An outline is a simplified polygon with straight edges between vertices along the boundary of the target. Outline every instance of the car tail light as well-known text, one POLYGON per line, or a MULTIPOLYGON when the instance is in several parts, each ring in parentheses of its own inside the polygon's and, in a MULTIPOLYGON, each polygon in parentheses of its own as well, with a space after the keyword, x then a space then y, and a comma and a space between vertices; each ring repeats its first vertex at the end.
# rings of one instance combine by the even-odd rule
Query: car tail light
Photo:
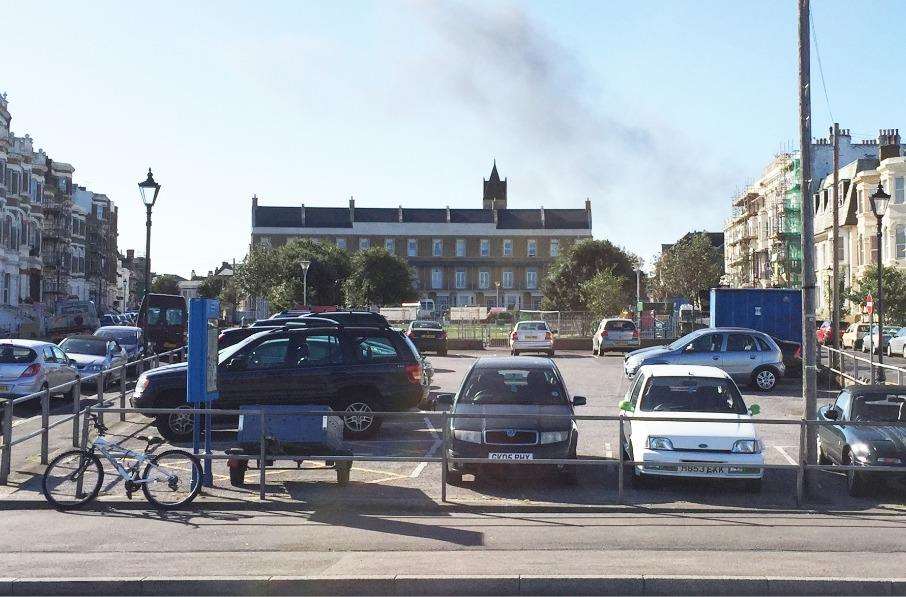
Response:
POLYGON ((798 345, 794 353, 794 356, 801 359, 802 352, 801 348, 801 344, 799 347, 798 345))
POLYGON ((606 329, 601 332, 601 336, 602 338, 606 338, 608 336, 608 332, 606 329))
POLYGON ((412 332, 411 330, 407 330, 405 333, 405 334, 407 337, 411 337, 412 336, 412 332))
POLYGON ((415 384, 420 384, 422 380, 422 366, 419 364, 410 364, 405 367, 406 372, 409 382, 415 384))
POLYGON ((28 366, 22 373, 19 377, 32 377, 38 375, 40 372, 40 364, 34 363, 28 366))
POLYGON ((224 340, 225 336, 225 333, 223 332, 221 332, 218 337, 218 341, 220 341, 224 340))
POLYGON ((515 331, 511 333, 511 339, 512 341, 516 341, 518 337, 517 331, 516 333, 515 331))
POLYGON ((632 338, 634 339, 638 339, 639 337, 639 333, 637 329, 634 329, 632 333, 632 338))

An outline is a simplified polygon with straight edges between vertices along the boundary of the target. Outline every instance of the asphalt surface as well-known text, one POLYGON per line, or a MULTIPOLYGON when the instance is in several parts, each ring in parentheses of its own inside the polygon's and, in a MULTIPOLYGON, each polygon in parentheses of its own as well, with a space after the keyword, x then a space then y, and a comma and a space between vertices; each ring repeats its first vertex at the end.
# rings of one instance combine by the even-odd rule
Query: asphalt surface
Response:
MULTIPOLYGON (((583 468, 579 485, 571 488, 525 464, 517 467, 525 474, 466 482, 463 487, 448 487, 448 503, 441 503, 441 472, 438 464, 355 462, 350 485, 340 487, 331 469, 267 471, 267 502, 258 501, 257 471, 249 471, 245 487, 230 487, 224 462, 215 463, 215 485, 187 509, 169 513, 153 512, 139 495, 127 502, 121 483, 110 477, 99 503, 82 511, 61 513, 47 508, 38 490, 41 468, 28 444, 14 459, 14 483, 0 490, 0 550, 7 555, 0 565, 0 577, 85 576, 431 574, 769 574, 791 576, 892 576, 906 564, 903 536, 906 519, 902 484, 885 484, 869 499, 848 498, 842 475, 821 473, 803 509, 796 507, 794 471, 767 471, 762 494, 752 494, 731 482, 685 480, 660 483, 644 490, 627 489, 621 504, 617 487, 617 424, 580 420, 579 457, 597 463, 583 468)), ((593 358, 590 353, 570 352, 556 356, 570 393, 589 398, 579 414, 614 415, 628 384, 622 373, 620 354, 593 358)), ((375 440, 349 443, 356 455, 439 455, 440 417, 433 411, 388 421, 375 440)), ((744 388, 746 402, 761 405, 761 419, 801 419, 803 409, 797 380, 785 380, 773 393, 756 393, 744 388)), ((768 462, 789 463, 798 459, 798 426, 759 426, 768 462)), ((469 352, 430 358, 435 368, 433 392, 455 391, 476 356, 494 354, 469 352)), ((110 436, 138 448, 134 435, 147 432, 147 420, 133 415, 126 423, 115 422, 110 436)), ((59 449, 72 442, 65 424, 51 443, 59 449)), ((230 446, 231 433, 219 432, 216 448, 230 446)))

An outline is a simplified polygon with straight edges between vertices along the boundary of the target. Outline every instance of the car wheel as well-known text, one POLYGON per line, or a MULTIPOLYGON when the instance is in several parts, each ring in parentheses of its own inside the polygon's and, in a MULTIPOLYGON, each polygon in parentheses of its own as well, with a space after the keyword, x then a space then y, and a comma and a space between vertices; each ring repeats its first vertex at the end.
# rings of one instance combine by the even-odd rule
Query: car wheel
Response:
POLYGON ((519 356, 519 351, 517 350, 513 350, 511 354, 513 355, 511 356, 519 356))
POLYGON ((888 345, 886 349, 886 354, 888 357, 892 357, 893 355, 890 345, 888 345))
POLYGON ((194 418, 190 405, 185 404, 174 407, 182 412, 172 413, 159 415, 156 420, 155 425, 163 437, 170 442, 184 442, 192 439, 194 428, 194 418))
POLYGON ((552 350, 547 353, 548 357, 552 358, 555 356, 555 352, 556 351, 552 350))
MULTIPOLYGON (((868 492, 868 481, 865 474, 854 470, 849 470, 847 473, 847 489, 850 496, 857 497, 865 496, 868 492)), ((847 465, 854 465, 855 461, 851 453, 847 452, 844 460, 847 465)))
POLYGON ((447 468, 447 475, 446 473, 447 484, 455 486, 461 486, 463 483, 463 473, 458 470, 447 468))
POLYGON ((352 400, 343 410, 350 415, 344 418, 344 437, 351 439, 362 439, 370 437, 376 434, 381 425, 381 419, 372 413, 375 411, 370 400, 363 399, 361 400, 352 400))
POLYGON ((777 374, 775 370, 770 367, 761 367, 763 368, 756 369, 752 377, 753 386, 761 391, 770 391, 776 386, 777 380, 777 374))
POLYGON ((832 464, 832 462, 825 453, 819 437, 818 440, 818 465, 828 465, 832 464))
POLYGON ((437 352, 438 356, 447 356, 447 349, 445 348, 443 349, 442 349, 437 352))

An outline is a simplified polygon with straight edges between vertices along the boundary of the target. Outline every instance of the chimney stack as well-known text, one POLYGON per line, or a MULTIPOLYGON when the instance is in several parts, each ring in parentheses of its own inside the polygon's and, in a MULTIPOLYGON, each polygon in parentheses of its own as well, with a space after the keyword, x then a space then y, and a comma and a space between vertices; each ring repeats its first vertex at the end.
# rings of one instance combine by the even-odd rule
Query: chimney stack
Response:
POLYGON ((305 206, 303 203, 301 206, 301 225, 302 227, 306 227, 306 211, 305 206))
POLYGON ((127 261, 131 263, 134 259, 134 249, 128 249, 127 252, 127 261))
POLYGON ((590 199, 586 198, 585 203, 585 207, 588 226, 590 230, 592 226, 592 214, 591 203, 590 199))
POLYGON ((879 131, 878 142, 878 154, 881 161, 889 158, 900 157, 900 137, 898 129, 883 129, 879 131))
POLYGON ((258 199, 256 194, 254 194, 252 200, 252 228, 254 228, 256 224, 256 213, 258 205, 258 199))
POLYGON ((353 196, 350 196, 349 203, 349 210, 350 222, 355 222, 355 201, 353 196))

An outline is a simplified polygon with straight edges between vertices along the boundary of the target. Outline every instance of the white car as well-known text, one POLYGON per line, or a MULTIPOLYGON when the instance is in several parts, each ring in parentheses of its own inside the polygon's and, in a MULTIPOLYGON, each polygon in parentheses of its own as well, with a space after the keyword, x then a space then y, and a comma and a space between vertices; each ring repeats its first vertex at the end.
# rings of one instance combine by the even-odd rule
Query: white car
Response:
POLYGON ((636 466, 627 466, 627 473, 635 484, 639 484, 656 477, 694 477, 744 480, 748 489, 754 492, 760 492, 764 465, 763 445, 750 418, 761 410, 756 404, 747 408, 735 383, 725 371, 711 366, 652 365, 641 367, 625 398, 620 404, 620 410, 632 416, 660 418, 709 418, 726 420, 731 422, 632 421, 624 425, 622 444, 625 460, 644 462, 636 466))
POLYGON ((551 357, 555 355, 553 332, 545 321, 520 321, 515 325, 510 337, 510 347, 511 355, 517 356, 522 352, 538 352, 545 353, 551 357))
POLYGON ((901 327, 889 340, 887 344, 886 354, 889 356, 897 355, 906 357, 906 327, 901 327))
POLYGON ((638 329, 632 320, 623 318, 610 318, 601 320, 592 340, 593 344, 592 351, 594 355, 600 355, 606 350, 614 348, 638 348, 640 344, 638 329))

